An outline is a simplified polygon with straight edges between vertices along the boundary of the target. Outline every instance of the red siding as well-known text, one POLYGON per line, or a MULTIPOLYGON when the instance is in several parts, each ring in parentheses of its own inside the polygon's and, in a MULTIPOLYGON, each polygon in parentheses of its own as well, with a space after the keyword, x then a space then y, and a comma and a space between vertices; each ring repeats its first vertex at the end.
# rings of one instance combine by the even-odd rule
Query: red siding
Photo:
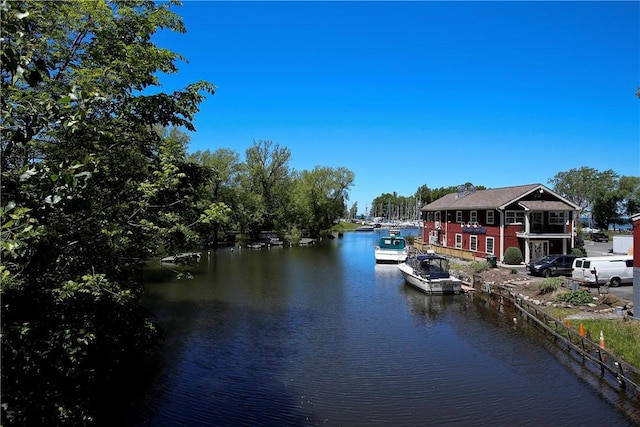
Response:
POLYGON ((640 268, 640 218, 633 222, 633 257, 634 267, 640 268))

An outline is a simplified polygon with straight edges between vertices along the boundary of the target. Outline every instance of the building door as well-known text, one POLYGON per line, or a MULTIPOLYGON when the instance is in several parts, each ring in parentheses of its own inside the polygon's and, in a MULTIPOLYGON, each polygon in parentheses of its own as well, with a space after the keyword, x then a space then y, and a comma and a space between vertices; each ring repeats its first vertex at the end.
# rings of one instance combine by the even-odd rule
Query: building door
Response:
POLYGON ((548 255, 549 255, 549 241, 541 241, 537 240, 535 241, 530 241, 529 245, 530 249, 530 254, 531 261, 536 261, 548 255))

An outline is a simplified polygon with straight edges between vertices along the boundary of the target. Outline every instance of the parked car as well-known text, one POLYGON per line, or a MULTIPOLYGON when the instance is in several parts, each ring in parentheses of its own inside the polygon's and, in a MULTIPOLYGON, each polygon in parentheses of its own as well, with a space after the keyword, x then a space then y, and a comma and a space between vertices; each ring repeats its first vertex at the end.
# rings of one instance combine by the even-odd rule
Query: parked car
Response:
POLYGON ((607 242, 610 240, 609 239, 608 235, 603 232, 592 232, 590 236, 591 241, 598 242, 607 242))
POLYGON ((539 260, 530 262, 527 267, 531 275, 534 275, 546 277, 563 275, 568 276, 572 276, 572 269, 574 260, 579 257, 578 255, 568 254, 566 255, 549 255, 539 260))
POLYGON ((624 283, 633 284, 633 257, 628 255, 616 256, 610 256, 577 258, 574 262, 572 276, 574 279, 591 284, 601 285, 609 282, 610 286, 616 287, 624 283))

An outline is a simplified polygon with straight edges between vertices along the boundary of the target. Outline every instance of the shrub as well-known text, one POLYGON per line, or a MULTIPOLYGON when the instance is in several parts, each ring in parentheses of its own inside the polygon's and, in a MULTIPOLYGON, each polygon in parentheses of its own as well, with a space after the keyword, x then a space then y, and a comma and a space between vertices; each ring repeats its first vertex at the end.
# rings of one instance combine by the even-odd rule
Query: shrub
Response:
POLYGON ((563 280, 559 278, 548 278, 541 281, 538 286, 540 294, 546 294, 551 293, 557 290, 560 286, 563 280))
POLYGON ((560 295, 556 297, 556 302, 566 302, 570 303, 574 305, 578 305, 592 303, 594 300, 594 298, 590 291, 583 289, 580 290, 560 295))
POLYGON ((290 240, 292 244, 297 245, 301 239, 302 237, 302 232, 295 226, 293 226, 290 232, 290 240))
POLYGON ((504 263, 510 265, 514 265, 521 264, 523 260, 522 254, 521 250, 517 247, 507 247, 504 256, 504 263))
POLYGON ((571 250, 571 254, 574 254, 582 257, 586 257, 587 256, 587 252, 584 246, 580 246, 582 247, 576 247, 571 250))
POLYGON ((489 269, 489 263, 485 261, 481 261, 483 262, 473 262, 470 266, 474 273, 479 273, 485 271, 489 269))

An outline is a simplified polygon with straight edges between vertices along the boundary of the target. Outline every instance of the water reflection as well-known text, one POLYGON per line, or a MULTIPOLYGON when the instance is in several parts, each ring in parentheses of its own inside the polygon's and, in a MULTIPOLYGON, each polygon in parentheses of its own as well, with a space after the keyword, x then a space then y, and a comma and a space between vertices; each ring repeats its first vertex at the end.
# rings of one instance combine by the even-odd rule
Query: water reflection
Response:
POLYGON ((456 305, 460 304, 464 296, 446 295, 438 295, 426 294, 407 286, 402 286, 400 291, 406 300, 410 312, 426 321, 434 322, 444 313, 447 306, 456 305))
POLYGON ((148 303, 167 332, 164 367, 141 415, 141 425, 395 425, 632 425, 628 420, 561 364, 522 327, 513 325, 507 315, 468 295, 426 295, 406 285, 395 265, 376 265, 373 254, 377 233, 347 233, 344 238, 322 243, 316 247, 252 251, 220 251, 203 258, 193 280, 171 280, 150 282, 148 303))

